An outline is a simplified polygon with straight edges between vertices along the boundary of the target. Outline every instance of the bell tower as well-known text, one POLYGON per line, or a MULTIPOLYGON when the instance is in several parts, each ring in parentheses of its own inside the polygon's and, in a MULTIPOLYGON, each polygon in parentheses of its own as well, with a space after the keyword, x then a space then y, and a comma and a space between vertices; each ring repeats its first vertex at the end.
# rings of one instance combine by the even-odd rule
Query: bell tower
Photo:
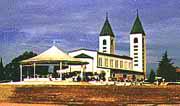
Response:
POLYGON ((106 13, 106 19, 103 27, 100 33, 99 38, 99 52, 107 53, 110 54, 114 54, 115 52, 115 37, 110 24, 108 18, 108 13, 106 13))
POLYGON ((144 78, 146 78, 146 35, 143 28, 142 24, 139 17, 138 10, 137 11, 137 15, 131 31, 130 34, 130 55, 133 59, 133 69, 136 71, 145 73, 144 74, 144 78))

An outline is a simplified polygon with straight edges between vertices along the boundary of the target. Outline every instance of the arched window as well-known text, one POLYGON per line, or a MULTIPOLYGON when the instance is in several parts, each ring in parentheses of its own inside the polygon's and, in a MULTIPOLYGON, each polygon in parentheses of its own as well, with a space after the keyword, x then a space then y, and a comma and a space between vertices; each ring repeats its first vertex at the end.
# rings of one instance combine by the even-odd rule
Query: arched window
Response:
POLYGON ((107 43, 105 39, 103 41, 103 45, 106 45, 107 43))
POLYGON ((138 38, 134 38, 134 43, 138 43, 138 38))

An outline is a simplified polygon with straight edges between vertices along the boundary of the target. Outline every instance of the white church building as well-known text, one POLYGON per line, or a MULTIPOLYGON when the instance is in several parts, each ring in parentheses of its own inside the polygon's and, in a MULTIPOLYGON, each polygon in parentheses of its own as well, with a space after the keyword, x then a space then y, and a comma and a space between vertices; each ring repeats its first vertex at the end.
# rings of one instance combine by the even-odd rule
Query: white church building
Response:
MULTIPOLYGON (((118 80, 126 79, 131 80, 140 80, 145 79, 146 75, 146 36, 141 23, 138 13, 129 36, 130 38, 130 54, 127 54, 127 56, 123 55, 124 56, 115 53, 116 45, 116 38, 115 34, 114 34, 107 16, 106 17, 105 22, 99 35, 99 49, 97 52, 96 50, 80 49, 72 51, 69 52, 69 55, 73 57, 77 58, 83 61, 90 63, 86 65, 85 73, 86 72, 97 73, 106 72, 105 76, 107 80, 108 79, 114 78, 118 80)), ((70 65, 71 71, 80 71, 81 66, 76 66, 70 65)))

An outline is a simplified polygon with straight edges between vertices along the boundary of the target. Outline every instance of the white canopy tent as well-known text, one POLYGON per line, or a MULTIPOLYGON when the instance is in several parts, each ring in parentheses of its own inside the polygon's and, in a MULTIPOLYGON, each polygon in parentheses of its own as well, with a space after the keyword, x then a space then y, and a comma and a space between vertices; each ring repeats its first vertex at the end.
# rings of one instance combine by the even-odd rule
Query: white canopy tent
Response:
POLYGON ((34 77, 35 79, 36 69, 36 65, 43 65, 54 64, 59 65, 59 70, 62 70, 62 63, 65 63, 69 65, 81 65, 82 69, 81 67, 81 77, 83 80, 83 73, 85 68, 84 68, 86 64, 89 64, 86 62, 84 62, 79 59, 75 58, 72 57, 67 54, 61 50, 56 47, 57 46, 52 46, 52 47, 40 54, 36 56, 26 60, 21 61, 20 68, 20 81, 22 81, 22 74, 23 66, 33 66, 34 68, 34 77))

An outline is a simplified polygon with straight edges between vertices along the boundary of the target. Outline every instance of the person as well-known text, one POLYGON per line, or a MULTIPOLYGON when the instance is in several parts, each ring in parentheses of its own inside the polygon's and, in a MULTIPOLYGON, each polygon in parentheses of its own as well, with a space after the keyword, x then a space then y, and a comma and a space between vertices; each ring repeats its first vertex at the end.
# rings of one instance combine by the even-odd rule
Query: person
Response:
POLYGON ((52 76, 53 75, 49 74, 49 80, 52 81, 52 76))
POLYGON ((159 81, 157 80, 156 84, 159 85, 159 81))
POLYGON ((79 75, 78 74, 77 79, 78 82, 82 80, 81 79, 79 75))
POLYGON ((140 86, 144 85, 143 84, 143 81, 140 81, 140 86))

